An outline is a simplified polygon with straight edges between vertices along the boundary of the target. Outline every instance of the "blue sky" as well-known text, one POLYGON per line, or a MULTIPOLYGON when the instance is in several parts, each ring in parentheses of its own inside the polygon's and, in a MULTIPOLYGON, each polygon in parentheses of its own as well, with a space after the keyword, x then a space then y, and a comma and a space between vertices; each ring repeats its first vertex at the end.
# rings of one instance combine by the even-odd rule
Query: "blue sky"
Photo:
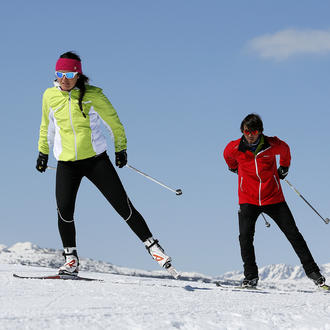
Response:
MULTIPOLYGON (((30 241, 44 247, 62 248, 58 233, 54 189, 55 172, 50 170, 43 174, 38 173, 35 168, 43 91, 53 84, 55 62, 59 55, 68 50, 75 50, 82 57, 84 73, 91 78, 91 83, 102 88, 115 107, 127 133, 129 163, 174 188, 183 189, 183 195, 179 197, 127 168, 117 170, 135 207, 143 214, 153 233, 173 259, 173 264, 181 271, 194 271, 214 275, 242 268, 239 250, 237 216, 237 177, 228 171, 221 153, 229 141, 240 137, 239 124, 248 113, 255 112, 263 117, 266 135, 277 136, 291 145, 292 163, 288 178, 324 217, 329 217, 330 152, 328 143, 329 109, 330 26, 328 16, 330 5, 327 1, 165 1, 86 1, 72 2, 14 1, 4 3, 0 14, 2 78, 2 124, 1 198, 2 202, 0 243, 10 245, 19 241, 30 241)), ((78 194, 75 216, 80 256, 109 261, 117 265, 145 269, 159 269, 157 265, 146 252, 143 246, 92 184, 84 180, 78 194)), ((284 193, 298 225, 318 264, 329 262, 328 250, 330 225, 326 224, 283 182, 284 193)), ((259 266, 278 263, 299 264, 299 260, 274 222, 268 230, 260 217, 256 229, 255 246, 259 266)), ((109 136, 109 156, 114 159, 113 144, 109 136)), ((48 164, 57 165, 52 156, 48 164)))

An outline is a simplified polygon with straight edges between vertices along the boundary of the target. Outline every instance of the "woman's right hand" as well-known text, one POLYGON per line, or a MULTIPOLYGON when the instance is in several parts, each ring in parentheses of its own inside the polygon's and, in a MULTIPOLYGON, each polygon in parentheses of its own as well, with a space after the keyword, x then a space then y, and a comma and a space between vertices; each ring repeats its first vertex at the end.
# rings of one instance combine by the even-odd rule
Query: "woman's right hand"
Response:
POLYGON ((41 152, 39 152, 39 155, 37 160, 36 169, 41 173, 46 171, 47 167, 48 159, 48 155, 44 154, 41 152))

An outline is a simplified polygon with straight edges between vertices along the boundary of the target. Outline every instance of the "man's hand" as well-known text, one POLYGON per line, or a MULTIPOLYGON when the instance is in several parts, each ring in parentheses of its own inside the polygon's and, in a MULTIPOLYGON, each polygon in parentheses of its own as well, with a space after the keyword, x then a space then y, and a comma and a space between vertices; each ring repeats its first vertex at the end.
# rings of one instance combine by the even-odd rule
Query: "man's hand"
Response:
POLYGON ((238 174, 238 168, 234 169, 230 168, 227 168, 232 172, 238 174))
POLYGON ((288 172, 289 168, 287 167, 280 166, 278 169, 278 174, 280 179, 283 180, 288 174, 288 172))

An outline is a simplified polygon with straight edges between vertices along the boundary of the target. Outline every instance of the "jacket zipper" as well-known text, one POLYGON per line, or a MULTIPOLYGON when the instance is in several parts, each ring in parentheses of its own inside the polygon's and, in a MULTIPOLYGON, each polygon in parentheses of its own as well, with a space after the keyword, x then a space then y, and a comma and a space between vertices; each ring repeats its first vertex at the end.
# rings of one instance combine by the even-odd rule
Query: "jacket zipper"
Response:
POLYGON ((74 129, 72 118, 71 105, 71 90, 69 93, 69 111, 70 119, 72 130, 74 134, 74 138, 75 150, 75 159, 76 161, 78 157, 77 156, 77 148, 76 137, 76 133, 74 129))
POLYGON ((259 179, 259 206, 261 206, 262 205, 261 200, 261 188, 262 182, 258 172, 257 157, 259 155, 269 149, 271 147, 269 147, 266 149, 261 151, 256 155, 255 156, 255 160, 256 174, 259 179))

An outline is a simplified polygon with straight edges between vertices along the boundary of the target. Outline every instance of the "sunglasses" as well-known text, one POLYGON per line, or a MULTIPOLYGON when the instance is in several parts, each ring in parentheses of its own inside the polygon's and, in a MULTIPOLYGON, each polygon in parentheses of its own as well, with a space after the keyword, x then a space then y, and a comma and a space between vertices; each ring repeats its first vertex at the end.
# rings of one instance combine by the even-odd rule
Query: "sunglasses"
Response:
POLYGON ((258 130, 249 130, 245 129, 244 132, 244 134, 248 135, 252 135, 254 136, 260 133, 259 132, 258 130))
POLYGON ((56 70, 55 74, 57 78, 63 78, 64 76, 68 79, 72 79, 79 73, 77 72, 67 72, 65 73, 57 71, 56 70))

